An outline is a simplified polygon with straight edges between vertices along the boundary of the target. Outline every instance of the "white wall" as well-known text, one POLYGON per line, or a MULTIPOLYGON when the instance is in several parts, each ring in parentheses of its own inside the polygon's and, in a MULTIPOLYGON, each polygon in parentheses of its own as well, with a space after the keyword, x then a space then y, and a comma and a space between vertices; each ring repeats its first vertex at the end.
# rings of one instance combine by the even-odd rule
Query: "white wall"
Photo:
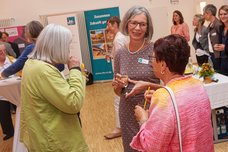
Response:
MULTIPOLYGON (((139 5, 144 6, 149 9, 157 8, 161 7, 166 8, 167 12, 167 18, 164 18, 168 24, 168 29, 159 29, 154 32, 162 33, 158 30, 166 30, 168 35, 171 29, 169 29, 172 24, 172 12, 177 9, 183 13, 185 20, 189 25, 192 34, 191 19, 192 21, 192 14, 194 14, 196 10, 194 0, 178 0, 180 1, 178 5, 171 5, 169 0, 107 0, 83 0, 85 1, 79 0, 64 0, 66 1, 58 0, 41 0, 37 1, 33 0, 22 0, 18 1, 12 0, 1 0, 0 10, 1 18, 7 18, 11 17, 16 19, 16 25, 24 25, 32 20, 39 20, 39 15, 45 15, 50 14, 70 12, 77 11, 91 10, 95 9, 111 7, 115 6, 119 6, 120 12, 121 17, 131 6, 135 5, 139 5)), ((159 14, 152 14, 152 16, 157 15, 159 16, 159 14)), ((160 24, 158 23, 154 22, 155 25, 160 24)))
MULTIPOLYGON (((10 17, 15 18, 17 25, 24 25, 32 20, 39 20, 39 15, 45 15, 59 13, 71 12, 97 9, 111 7, 115 6, 119 6, 120 12, 121 17, 131 6, 136 5, 140 5, 150 9, 162 7, 162 8, 166 8, 167 12, 167 18, 166 18, 168 25, 168 29, 156 29, 155 34, 156 32, 160 33, 164 30, 169 34, 172 23, 172 12, 177 9, 181 11, 183 14, 185 21, 189 26, 191 39, 192 39, 193 35, 192 19, 194 14, 199 12, 199 1, 206 1, 207 3, 211 3, 215 4, 218 8, 222 5, 226 3, 227 5, 228 0, 179 0, 179 4, 170 4, 170 0, 83 0, 85 1, 79 0, 36 0, 22 0, 18 1, 12 0, 1 0, 0 10, 1 18, 8 18, 10 17)), ((159 24, 159 22, 154 22, 155 25, 159 24)), ((160 15, 158 14, 151 14, 154 15, 160 15)))
MULTIPOLYGON (((7 18, 11 17, 16 19, 16 25, 23 25, 27 23, 32 20, 39 20, 39 15, 45 15, 50 14, 70 12, 77 11, 91 10, 95 9, 111 7, 115 6, 119 6, 120 10, 121 17, 131 6, 135 5, 139 5, 144 6, 147 8, 159 7, 163 7, 167 8, 168 22, 168 27, 172 26, 172 12, 177 9, 182 12, 185 19, 185 22, 189 25, 191 34, 193 32, 192 27, 192 17, 199 9, 199 2, 203 0, 179 0, 179 4, 174 5, 170 4, 170 0, 83 0, 85 1, 79 0, 38 0, 40 1, 32 0, 22 0, 18 1, 12 0, 1 0, 0 10, 1 18, 7 18)), ((228 0, 205 0, 208 3, 214 3, 218 8, 223 4, 227 3, 228 0)), ((159 24, 158 22, 153 24, 159 24)), ((154 32, 159 32, 158 30, 154 32)))

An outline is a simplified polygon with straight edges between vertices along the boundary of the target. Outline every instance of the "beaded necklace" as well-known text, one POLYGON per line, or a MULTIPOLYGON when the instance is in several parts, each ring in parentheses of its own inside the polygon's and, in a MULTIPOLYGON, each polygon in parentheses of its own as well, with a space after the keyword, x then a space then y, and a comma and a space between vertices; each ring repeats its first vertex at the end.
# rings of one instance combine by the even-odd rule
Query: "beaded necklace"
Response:
POLYGON ((137 51, 131 52, 129 46, 130 42, 127 47, 129 53, 131 54, 135 54, 141 50, 144 46, 146 40, 144 38, 143 44, 138 48, 140 49, 135 50, 137 51))

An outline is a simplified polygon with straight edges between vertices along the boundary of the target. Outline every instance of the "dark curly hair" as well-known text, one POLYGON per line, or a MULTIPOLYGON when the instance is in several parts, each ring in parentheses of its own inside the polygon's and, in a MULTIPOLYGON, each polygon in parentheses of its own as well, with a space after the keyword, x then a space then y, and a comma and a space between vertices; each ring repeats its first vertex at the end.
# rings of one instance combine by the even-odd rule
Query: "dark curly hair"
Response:
POLYGON ((175 34, 171 35, 169 35, 163 38, 158 39, 155 43, 154 46, 154 51, 157 63, 158 62, 162 61, 166 62, 167 65, 170 71, 174 73, 181 74, 181 75, 184 73, 186 65, 187 65, 189 57, 190 57, 190 47, 187 42, 185 38, 179 35, 175 34))

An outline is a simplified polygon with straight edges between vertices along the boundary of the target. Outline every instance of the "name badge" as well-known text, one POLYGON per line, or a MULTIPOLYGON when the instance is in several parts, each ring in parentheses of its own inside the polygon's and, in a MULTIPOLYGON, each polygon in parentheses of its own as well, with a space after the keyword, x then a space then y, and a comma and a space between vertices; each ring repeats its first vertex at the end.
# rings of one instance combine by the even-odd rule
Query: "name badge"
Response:
POLYGON ((149 64, 149 60, 141 58, 138 58, 138 62, 144 64, 149 64))
POLYGON ((216 32, 214 33, 212 33, 211 36, 216 36, 217 35, 216 32))

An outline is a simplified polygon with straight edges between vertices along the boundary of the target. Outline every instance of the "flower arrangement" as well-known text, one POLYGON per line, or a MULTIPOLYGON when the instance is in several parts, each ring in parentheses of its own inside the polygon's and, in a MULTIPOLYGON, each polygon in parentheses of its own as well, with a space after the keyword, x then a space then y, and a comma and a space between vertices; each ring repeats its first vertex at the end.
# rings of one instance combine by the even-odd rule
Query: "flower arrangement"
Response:
POLYGON ((214 70, 209 63, 204 63, 202 64, 202 68, 199 72, 199 76, 201 77, 205 77, 203 78, 208 77, 214 76, 212 75, 216 72, 214 70))

